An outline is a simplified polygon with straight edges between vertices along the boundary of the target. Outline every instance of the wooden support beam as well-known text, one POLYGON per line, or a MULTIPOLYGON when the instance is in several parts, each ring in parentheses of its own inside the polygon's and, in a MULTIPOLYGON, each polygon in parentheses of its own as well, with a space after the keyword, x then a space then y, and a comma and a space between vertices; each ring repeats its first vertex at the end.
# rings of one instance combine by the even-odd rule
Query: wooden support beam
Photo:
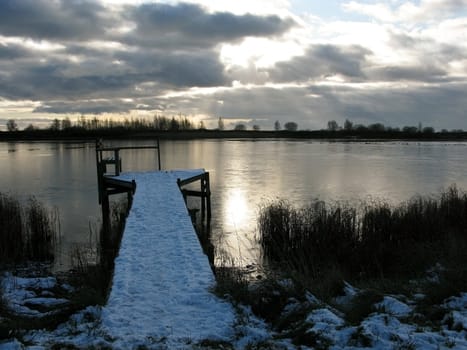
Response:
POLYGON ((210 189, 210 185, 209 172, 204 172, 204 173, 191 177, 187 179, 183 180, 178 179, 177 183, 182 193, 185 203, 187 203, 187 197, 199 197, 201 202, 201 218, 204 223, 205 219, 209 222, 211 218, 211 201, 210 196, 211 194, 210 189), (200 191, 184 189, 181 187, 195 182, 200 181, 200 191))
POLYGON ((126 192, 126 191, 130 190, 134 192, 136 188, 136 184, 134 180, 133 181, 129 181, 113 178, 115 177, 104 176, 103 179, 103 183, 105 187, 113 187, 117 188, 122 189, 126 192))
POLYGON ((199 191, 190 190, 182 189, 182 193, 186 196, 200 197, 204 197, 206 195, 203 192, 199 191))
POLYGON ((202 173, 204 174, 197 175, 184 180, 182 180, 178 179, 177 182, 180 188, 181 187, 191 183, 195 182, 202 179, 205 175, 207 173, 202 173))
POLYGON ((210 222, 211 218, 211 200, 210 183, 210 179, 209 172, 206 172, 205 174, 206 188, 206 196, 207 216, 207 221, 210 222))

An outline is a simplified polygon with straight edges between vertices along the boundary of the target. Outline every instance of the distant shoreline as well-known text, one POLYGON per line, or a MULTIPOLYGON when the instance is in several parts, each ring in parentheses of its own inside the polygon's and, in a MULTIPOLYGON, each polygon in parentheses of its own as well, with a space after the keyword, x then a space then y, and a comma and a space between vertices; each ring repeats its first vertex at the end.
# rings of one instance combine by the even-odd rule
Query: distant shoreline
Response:
POLYGON ((36 130, 32 132, 21 131, 9 132, 0 132, 0 141, 92 141, 99 138, 108 139, 141 139, 182 140, 205 139, 297 139, 323 140, 341 142, 390 141, 396 140, 399 141, 467 141, 467 132, 410 133, 400 132, 373 132, 333 131, 324 130, 308 131, 260 131, 250 130, 246 131, 230 130, 194 130, 172 131, 146 131, 124 130, 107 130, 69 130, 63 131, 41 130, 36 130))

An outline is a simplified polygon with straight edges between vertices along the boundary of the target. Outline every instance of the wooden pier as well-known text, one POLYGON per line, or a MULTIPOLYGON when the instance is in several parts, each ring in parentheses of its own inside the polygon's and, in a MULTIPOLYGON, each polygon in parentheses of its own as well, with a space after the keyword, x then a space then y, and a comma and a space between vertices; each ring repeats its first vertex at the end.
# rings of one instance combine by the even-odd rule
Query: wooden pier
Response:
MULTIPOLYGON (((158 139, 156 145, 138 146, 104 147, 102 140, 96 140, 96 159, 98 190, 98 199, 101 206, 103 223, 104 228, 109 227, 110 209, 110 195, 126 193, 130 204, 135 193, 137 184, 134 178, 130 181, 122 179, 120 176, 122 172, 122 151, 129 150, 147 150, 152 149, 157 152, 157 170, 162 171, 160 152, 160 144, 158 139)), ((183 195, 184 200, 186 205, 188 197, 196 197, 200 198, 201 204, 201 223, 209 223, 211 219, 210 181, 209 176, 209 172, 204 172, 191 177, 177 180, 177 183, 183 195), (200 183, 200 191, 188 189, 189 185, 199 181, 200 183)), ((190 209, 189 211, 193 222, 197 221, 195 217, 197 209, 190 209)))
POLYGON ((162 345, 166 348, 178 348, 188 340, 195 342, 205 339, 226 339, 232 335, 235 315, 232 305, 211 293, 215 280, 208 256, 203 251, 187 207, 187 197, 201 198, 201 218, 209 223, 211 216, 210 185, 209 173, 203 169, 187 170, 162 170, 158 161, 159 169, 147 172, 122 172, 122 150, 155 148, 159 145, 144 147, 96 147, 96 155, 99 191, 99 199, 102 205, 103 219, 109 224, 109 196, 118 193, 127 193, 132 201, 115 264, 111 290, 106 304, 102 310, 102 330, 113 339, 116 348, 128 348, 128 344, 143 344, 151 348, 155 345, 162 345), (105 159, 105 153, 109 153, 110 157, 105 159))

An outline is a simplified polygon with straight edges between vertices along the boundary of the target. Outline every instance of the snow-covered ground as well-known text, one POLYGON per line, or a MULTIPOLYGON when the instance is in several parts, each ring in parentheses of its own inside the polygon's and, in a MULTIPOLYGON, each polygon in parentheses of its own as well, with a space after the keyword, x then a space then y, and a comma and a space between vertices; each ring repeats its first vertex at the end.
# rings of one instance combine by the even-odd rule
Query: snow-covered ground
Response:
MULTIPOLYGON (((440 324, 431 327, 418 325, 409 321, 415 317, 414 301, 394 296, 386 296, 379 302, 374 305, 376 311, 365 318, 357 325, 349 325, 344 316, 334 308, 321 302, 309 293, 305 303, 291 300, 284 310, 284 315, 313 305, 305 318, 306 332, 310 338, 316 342, 315 347, 334 349, 359 349, 363 348, 386 349, 467 349, 467 292, 458 296, 449 298, 440 305, 444 310, 445 315, 440 324)), ((216 334, 211 338, 210 332, 191 335, 187 338, 170 336, 165 333, 159 334, 158 318, 156 314, 144 328, 149 329, 152 325, 156 325, 150 336, 145 336, 140 333, 130 337, 118 332, 119 328, 110 335, 109 324, 104 320, 109 309, 98 307, 90 307, 72 316, 69 321, 52 331, 39 330, 26 332, 22 337, 0 340, 0 350, 21 349, 41 350, 49 349, 53 346, 83 349, 93 348, 128 349, 144 348, 151 349, 202 349, 203 345, 195 344, 205 336, 210 340, 220 339, 216 334), (120 338, 114 338, 115 334, 120 334, 120 338)), ((237 309, 235 322, 223 328, 223 339, 235 349, 244 349, 253 344, 262 344, 261 349, 307 349, 307 346, 294 346, 292 340, 273 332, 265 323, 255 317, 247 306, 237 309)), ((27 292, 33 286, 46 290, 57 282, 49 278, 34 278, 28 279, 5 275, 2 280, 5 302, 20 314, 24 312, 24 304, 33 297, 27 292)), ((336 303, 348 303, 360 292, 348 285, 345 296, 336 299, 336 303)), ((224 324, 223 317, 217 314, 219 323, 224 324)), ((218 329, 216 325, 209 325, 214 332, 218 329)), ((181 323, 183 315, 174 319, 181 323)), ((190 316, 186 316, 186 322, 191 323, 190 316)), ((180 324, 181 329, 187 326, 180 324)), ((181 305, 180 312, 184 312, 181 305)))
MULTIPOLYGON (((113 284, 107 305, 103 307, 90 307, 72 316, 69 321, 52 331, 39 330, 27 332, 18 337, 0 341, 0 349, 48 349, 57 344, 62 347, 89 348, 135 349, 139 347, 151 349, 184 349, 203 348, 201 341, 209 340, 210 344, 225 341, 235 349, 243 349, 252 344, 263 344, 263 348, 294 349, 293 341, 283 334, 279 337, 263 322, 255 317, 247 306, 234 310, 233 305, 211 293, 215 280, 207 258, 202 251, 176 182, 177 178, 185 178, 199 174, 202 170, 126 174, 124 178, 137 180, 137 190, 116 261, 113 284)), ((316 340, 315 346, 328 347, 332 349, 355 349, 367 347, 379 349, 467 349, 467 293, 445 300, 441 306, 446 314, 440 324, 432 327, 418 325, 411 322, 415 317, 414 303, 423 296, 419 295, 410 300, 396 296, 386 296, 374 306, 375 312, 367 316, 357 325, 350 324, 338 310, 321 302, 309 293, 306 304, 291 299, 283 313, 293 312, 305 307, 310 310, 302 324, 306 326, 305 333, 311 341, 316 340)), ((54 278, 20 278, 7 274, 1 279, 4 303, 18 315, 36 317, 34 306, 42 302, 50 306, 66 303, 66 299, 55 298, 50 290, 58 284, 54 278)), ((361 292, 346 284, 345 295, 335 299, 336 305, 349 303, 361 292)))
POLYGON ((64 284, 59 285, 55 277, 48 277, 26 278, 14 276, 8 273, 3 276, 0 286, 4 300, 8 301, 7 304, 10 310, 14 312, 18 316, 35 318, 53 315, 55 310, 69 302, 66 298, 56 297, 53 290, 60 288, 64 292, 73 290, 71 286, 64 284))

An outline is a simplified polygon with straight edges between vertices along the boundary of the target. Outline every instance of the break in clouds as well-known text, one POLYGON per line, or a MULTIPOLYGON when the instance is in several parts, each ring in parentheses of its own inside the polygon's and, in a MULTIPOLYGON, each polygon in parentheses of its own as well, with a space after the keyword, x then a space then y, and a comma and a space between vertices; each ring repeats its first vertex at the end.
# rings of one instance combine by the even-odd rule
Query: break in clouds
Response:
MULTIPOLYGON (((31 111, 50 114, 53 118, 59 114, 89 114, 142 112, 150 115, 180 113, 209 120, 222 116, 226 119, 250 121, 266 129, 272 128, 274 121, 296 121, 302 129, 323 128, 331 118, 340 122, 347 118, 359 123, 381 123, 394 126, 423 124, 441 128, 464 128, 467 105, 467 1, 423 1, 419 3, 395 2, 370 5, 354 1, 342 3, 342 10, 354 15, 351 20, 324 19, 315 14, 299 14, 292 11, 260 14, 220 12, 192 3, 152 3, 111 5, 95 1, 10 0, 0 2, 0 106, 24 101, 35 106, 31 111), (239 54, 247 57, 246 63, 238 63, 234 57, 227 61, 223 55, 226 45, 238 49, 239 54), (256 47, 250 52, 241 45, 252 40, 265 47, 256 47), (299 50, 286 55, 289 45, 301 46, 299 50), (260 58, 269 58, 269 64, 260 64, 260 58), (275 50, 269 49, 271 43, 275 44, 275 50)), ((1 112, 4 119, 15 117, 14 108, 3 108, 1 112)))

